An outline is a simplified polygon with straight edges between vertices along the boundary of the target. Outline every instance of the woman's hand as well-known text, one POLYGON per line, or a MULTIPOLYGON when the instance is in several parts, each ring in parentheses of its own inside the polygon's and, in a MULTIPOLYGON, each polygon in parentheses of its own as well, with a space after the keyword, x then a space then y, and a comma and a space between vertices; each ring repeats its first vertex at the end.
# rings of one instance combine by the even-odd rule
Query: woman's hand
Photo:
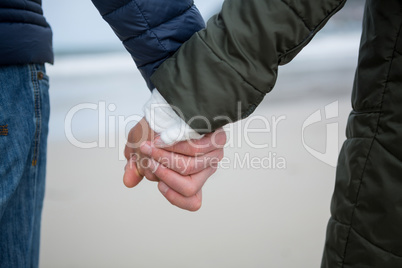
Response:
POLYGON ((171 146, 165 146, 149 126, 146 120, 142 119, 129 133, 128 140, 125 150, 125 155, 127 163, 123 180, 125 185, 130 188, 135 186, 141 181, 144 176, 151 181, 158 181, 158 187, 160 191, 170 203, 186 210, 195 211, 201 207, 202 201, 202 188, 207 179, 216 171, 219 162, 223 157, 223 148, 226 142, 226 133, 221 129, 213 133, 208 134, 199 140, 182 141, 171 146))

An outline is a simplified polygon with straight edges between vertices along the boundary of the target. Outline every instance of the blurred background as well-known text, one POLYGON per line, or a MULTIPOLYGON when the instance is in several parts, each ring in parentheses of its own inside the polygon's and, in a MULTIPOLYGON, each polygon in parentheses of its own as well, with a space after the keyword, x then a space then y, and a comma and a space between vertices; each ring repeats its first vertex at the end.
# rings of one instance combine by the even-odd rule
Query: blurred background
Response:
MULTIPOLYGON (((306 146, 324 154, 330 143, 340 149, 349 112, 352 83, 357 60, 364 1, 354 0, 349 2, 290 64, 280 68, 277 85, 251 117, 256 119, 262 116, 272 123, 272 118, 282 118, 275 134, 268 131, 251 134, 251 140, 256 144, 269 144, 265 149, 252 148, 240 133, 246 128, 244 120, 230 127, 229 146, 225 151, 230 163, 218 171, 205 185, 203 193, 203 207, 196 213, 182 211, 170 205, 159 192, 155 184, 145 180, 136 189, 126 189, 121 182, 125 161, 121 160, 125 141, 118 137, 128 131, 135 121, 121 127, 119 118, 127 119, 132 115, 142 115, 142 107, 150 94, 128 53, 89 0, 43 0, 45 14, 54 31, 55 64, 47 67, 51 88, 51 113, 48 155, 47 191, 43 215, 41 259, 41 267, 218 267, 285 267, 312 268, 320 265, 336 169, 306 151, 306 146), (309 126, 302 135, 302 124, 317 110, 325 120, 324 108, 330 103, 336 103, 338 116, 309 126), (251 158, 271 157, 270 167, 235 166, 236 159, 247 155, 251 158), (95 148, 83 149, 72 144, 64 125, 71 125, 71 133, 78 142, 95 143, 95 148), (337 134, 328 141, 327 124, 337 125, 337 134), (79 105, 96 108, 70 112, 79 105), (285 165, 276 165, 279 161, 285 165)), ((195 0, 205 20, 219 11, 223 0, 195 0)), ((254 120, 248 126, 264 128, 263 120, 254 120)))

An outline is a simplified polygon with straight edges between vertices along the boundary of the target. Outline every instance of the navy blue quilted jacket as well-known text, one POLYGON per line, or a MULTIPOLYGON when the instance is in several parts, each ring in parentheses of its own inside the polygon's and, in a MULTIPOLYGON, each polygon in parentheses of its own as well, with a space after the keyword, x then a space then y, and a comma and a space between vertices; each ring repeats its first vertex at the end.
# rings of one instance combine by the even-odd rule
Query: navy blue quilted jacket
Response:
POLYGON ((153 86, 149 78, 159 66, 165 60, 174 54, 184 42, 188 40, 194 33, 204 28, 205 24, 198 10, 195 6, 192 0, 92 0, 104 19, 108 22, 116 34, 120 39, 133 58, 136 64, 147 83, 148 87, 152 90, 153 86))
POLYGON ((41 6, 41 0, 0 0, 0 65, 28 64, 29 63, 53 63, 52 38, 52 32, 48 24, 43 16, 43 12, 41 6))

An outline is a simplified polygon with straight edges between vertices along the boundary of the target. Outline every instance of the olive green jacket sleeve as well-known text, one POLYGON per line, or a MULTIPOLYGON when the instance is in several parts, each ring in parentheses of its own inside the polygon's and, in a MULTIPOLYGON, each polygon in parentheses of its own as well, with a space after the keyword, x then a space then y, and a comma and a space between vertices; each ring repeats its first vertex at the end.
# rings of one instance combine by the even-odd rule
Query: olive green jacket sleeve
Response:
POLYGON ((325 24, 332 15, 342 8, 346 0, 226 0, 220 13, 209 20, 207 28, 197 33, 178 50, 176 54, 162 64, 150 79, 169 104, 175 108, 177 113, 194 129, 200 133, 208 133, 230 122, 234 122, 251 114, 262 100, 266 93, 272 90, 277 78, 278 65, 286 64, 298 54, 301 50, 325 24))

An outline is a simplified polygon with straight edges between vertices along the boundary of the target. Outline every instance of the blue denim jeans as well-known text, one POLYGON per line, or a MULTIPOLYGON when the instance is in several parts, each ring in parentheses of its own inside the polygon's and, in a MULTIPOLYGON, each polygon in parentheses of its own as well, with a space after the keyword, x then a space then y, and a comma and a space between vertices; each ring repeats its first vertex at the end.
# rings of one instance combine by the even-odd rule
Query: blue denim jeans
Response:
POLYGON ((49 97, 48 92, 49 82, 45 72, 44 65, 34 64, 15 66, 0 66, 0 267, 38 267, 39 256, 41 214, 45 188, 46 154, 49 113, 49 97))

